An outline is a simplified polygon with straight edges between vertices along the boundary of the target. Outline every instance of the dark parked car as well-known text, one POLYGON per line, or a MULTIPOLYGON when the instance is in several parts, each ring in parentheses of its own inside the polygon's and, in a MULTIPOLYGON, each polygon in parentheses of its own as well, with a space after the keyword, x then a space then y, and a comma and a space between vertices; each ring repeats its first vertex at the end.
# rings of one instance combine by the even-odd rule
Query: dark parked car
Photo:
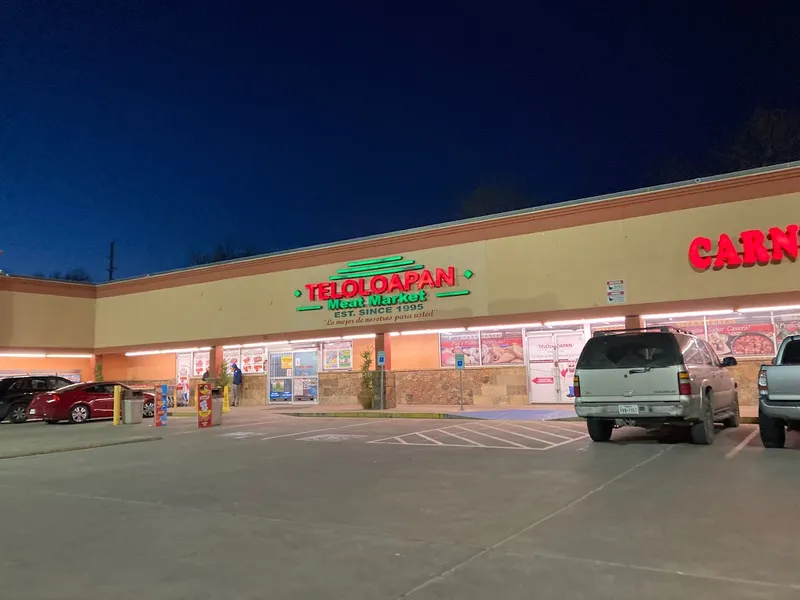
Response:
MULTIPOLYGON (((113 418, 114 387, 119 384, 124 391, 132 391, 129 387, 118 382, 109 382, 105 381, 74 384, 52 392, 37 394, 31 402, 28 413, 30 418, 40 418, 49 423, 56 423, 66 419, 72 423, 80 423, 93 419, 113 418)), ((151 393, 143 393, 139 392, 144 399, 143 410, 143 417, 148 418, 153 416, 155 405, 155 396, 151 393)))
POLYGON ((56 390, 73 384, 68 379, 56 376, 19 376, 0 380, 0 423, 6 418, 13 423, 21 423, 26 421, 28 416, 28 407, 35 394, 56 390))

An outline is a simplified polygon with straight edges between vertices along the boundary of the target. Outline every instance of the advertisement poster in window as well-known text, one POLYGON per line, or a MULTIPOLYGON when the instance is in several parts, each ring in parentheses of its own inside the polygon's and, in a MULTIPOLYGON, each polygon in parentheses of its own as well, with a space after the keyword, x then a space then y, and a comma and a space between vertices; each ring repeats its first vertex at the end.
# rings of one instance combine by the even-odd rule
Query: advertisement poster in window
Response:
POLYGON ((301 399, 310 400, 316 400, 317 396, 318 384, 317 378, 307 378, 294 378, 294 395, 295 399, 301 399))
MULTIPOLYGON (((645 321, 645 327, 650 328, 655 328, 664 326, 682 330, 701 338, 701 339, 705 339, 705 327, 703 319, 697 320, 676 322, 674 321, 645 321)), ((624 329, 624 325, 618 326, 614 329, 624 329)))
POLYGON ((223 349, 223 359, 227 366, 227 372, 230 374, 232 371, 232 365, 240 363, 241 349, 237 348, 232 349, 223 349))
POLYGON ((210 351, 199 351, 194 353, 193 354, 192 359, 193 369, 192 373, 193 377, 201 377, 209 367, 210 361, 210 351))
POLYGON ((478 332, 465 332, 459 333, 440 334, 440 363, 442 367, 455 367, 455 354, 464 354, 465 362, 465 367, 480 366, 480 336, 478 332))
POLYGON ((325 371, 346 370, 348 371, 353 369, 352 350, 352 342, 336 342, 334 343, 326 343, 323 347, 323 368, 325 371))
POLYGON ((308 350, 304 351, 294 351, 294 377, 316 377, 318 373, 317 354, 317 350, 308 350))
POLYGON ((292 379, 288 378, 281 378, 277 379, 270 379, 270 385, 269 396, 272 401, 287 400, 291 400, 292 396, 292 379))
POLYGON ((241 355, 241 361, 240 368, 244 374, 249 374, 260 373, 264 371, 264 347, 256 347, 254 348, 242 348, 241 355))
POLYGON ((176 355, 176 396, 178 405, 188 405, 190 390, 190 384, 189 380, 192 372, 192 355, 188 353, 176 355))
POLYGON ((781 344, 783 340, 792 335, 800 335, 800 314, 780 315, 776 314, 774 318, 775 323, 774 328, 776 336, 776 340, 777 344, 781 344))
POLYGON ((522 329, 486 331, 480 332, 481 358, 481 365, 486 366, 520 365, 524 363, 523 344, 523 336, 522 329))
POLYGON ((774 355, 775 349, 773 337, 774 331, 769 315, 750 318, 719 319, 707 320, 708 341, 719 356, 732 355, 736 357, 766 357, 774 355))

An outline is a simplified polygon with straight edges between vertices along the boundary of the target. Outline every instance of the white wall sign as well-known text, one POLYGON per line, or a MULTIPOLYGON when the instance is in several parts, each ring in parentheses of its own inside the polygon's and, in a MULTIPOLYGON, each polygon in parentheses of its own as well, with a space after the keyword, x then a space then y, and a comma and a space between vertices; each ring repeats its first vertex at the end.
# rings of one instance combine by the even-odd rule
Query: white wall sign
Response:
POLYGON ((607 304, 613 305, 624 304, 626 303, 626 297, 625 280, 608 280, 606 283, 606 292, 607 304))

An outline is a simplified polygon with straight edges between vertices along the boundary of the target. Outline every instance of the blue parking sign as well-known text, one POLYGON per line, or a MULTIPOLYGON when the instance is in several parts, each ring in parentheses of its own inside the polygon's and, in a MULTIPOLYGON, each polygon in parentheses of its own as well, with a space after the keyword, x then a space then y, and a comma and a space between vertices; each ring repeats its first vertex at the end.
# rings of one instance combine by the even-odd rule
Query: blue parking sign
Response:
POLYGON ((455 357, 455 368, 461 370, 459 369, 464 369, 465 365, 465 358, 464 354, 456 354, 455 357))
POLYGON ((377 354, 377 366, 381 367, 385 366, 385 352, 383 351, 378 351, 377 354))

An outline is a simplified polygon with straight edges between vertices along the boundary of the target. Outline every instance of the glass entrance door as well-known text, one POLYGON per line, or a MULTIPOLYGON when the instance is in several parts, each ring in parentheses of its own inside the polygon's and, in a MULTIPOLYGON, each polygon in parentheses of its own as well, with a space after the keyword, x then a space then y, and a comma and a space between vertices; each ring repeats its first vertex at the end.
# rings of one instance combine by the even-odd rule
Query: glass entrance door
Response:
POLYGON ((317 402, 318 398, 318 351, 314 349, 298 350, 272 351, 268 352, 268 398, 270 403, 317 402))
POLYGON ((528 355, 529 399, 532 404, 539 403, 546 404, 569 403, 574 402, 573 389, 573 379, 578 358, 585 342, 584 333, 580 331, 565 331, 561 332, 533 332, 527 337, 528 355))

